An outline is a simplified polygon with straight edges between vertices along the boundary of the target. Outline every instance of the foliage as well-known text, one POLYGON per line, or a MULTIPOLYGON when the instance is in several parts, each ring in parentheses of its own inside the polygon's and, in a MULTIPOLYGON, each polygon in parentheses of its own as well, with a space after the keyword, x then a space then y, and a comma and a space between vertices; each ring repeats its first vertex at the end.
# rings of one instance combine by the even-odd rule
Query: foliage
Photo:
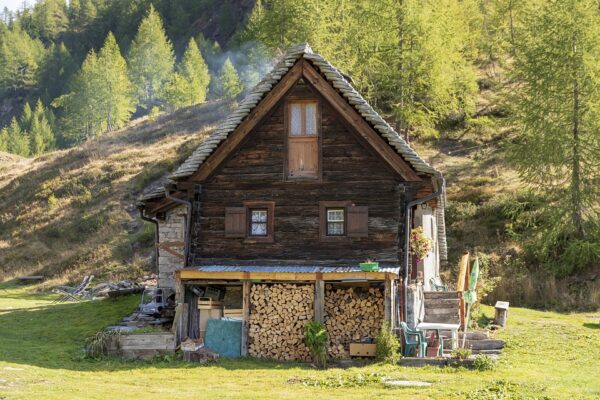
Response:
POLYGON ((560 275, 570 274, 600 263, 600 249, 594 237, 598 229, 597 199, 600 195, 600 189, 597 182, 600 177, 600 137, 597 133, 599 128, 600 102, 600 45, 597 39, 600 33, 600 16, 597 11, 597 2, 589 0, 547 1, 543 6, 528 13, 521 41, 516 47, 517 57, 511 77, 520 90, 511 90, 506 99, 512 106, 511 111, 513 122, 518 128, 518 139, 510 148, 511 160, 524 180, 548 199, 547 210, 551 214, 530 234, 535 237, 530 253, 539 261, 553 269, 560 275))
POLYGON ((353 374, 339 375, 323 379, 310 379, 302 380, 301 382, 304 386, 326 388, 353 388, 366 386, 381 385, 383 376, 378 373, 365 374, 359 373, 357 374, 353 374))
POLYGON ((218 98, 222 97, 232 98, 237 96, 243 90, 243 86, 240 80, 234 65, 228 57, 224 63, 217 78, 215 85, 215 94, 218 98))
POLYGON ((497 366, 497 360, 496 360, 488 355, 484 354, 478 354, 475 358, 473 367, 479 371, 487 371, 494 370, 497 366))
POLYGON ((31 37, 17 25, 10 29, 0 30, 0 94, 4 94, 8 96, 23 96, 33 91, 38 83, 38 70, 43 59, 44 47, 40 41, 31 37))
POLYGON ((174 74, 166 89, 166 98, 168 103, 176 107, 187 106, 204 102, 206 98, 210 81, 210 75, 208 67, 199 50, 195 40, 191 38, 180 65, 177 68, 178 72, 174 74))
POLYGON ((419 262, 424 259, 431 250, 432 248, 432 240, 424 234, 423 227, 419 226, 420 227, 413 228, 410 233, 410 248, 411 252, 416 258, 418 263, 419 262))
POLYGON ((376 339, 376 359, 381 362, 393 364, 395 365, 398 361, 400 357, 399 351, 400 349, 400 343, 394 333, 392 326, 388 321, 384 321, 380 331, 376 339))
POLYGON ((463 348, 456 348, 451 352, 451 356, 460 360, 464 360, 469 358, 472 354, 472 350, 471 349, 463 348))
POLYGON ((310 350, 314 361, 317 366, 321 368, 325 368, 327 363, 327 347, 328 335, 324 324, 317 321, 310 321, 305 326, 305 343, 310 350))
POLYGON ((174 58, 172 45, 166 36, 161 18, 153 6, 150 6, 147 16, 142 20, 135 38, 132 43, 128 58, 130 69, 131 79, 137 89, 137 96, 141 104, 148 110, 160 99, 173 71, 174 65, 174 58))

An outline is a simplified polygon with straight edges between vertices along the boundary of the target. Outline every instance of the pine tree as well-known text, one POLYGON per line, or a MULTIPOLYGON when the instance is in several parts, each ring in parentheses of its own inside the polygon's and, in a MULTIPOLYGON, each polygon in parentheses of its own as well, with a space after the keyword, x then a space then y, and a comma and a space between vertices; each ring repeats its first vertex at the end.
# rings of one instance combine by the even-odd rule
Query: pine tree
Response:
POLYGON ((174 60, 172 45, 166 36, 160 16, 152 5, 147 15, 142 21, 131 47, 128 59, 130 70, 131 79, 137 88, 139 100, 147 110, 151 109, 160 98, 173 72, 174 60))
POLYGON ((20 155, 25 157, 29 156, 29 142, 28 137, 24 134, 20 128, 16 118, 13 117, 9 126, 7 130, 7 147, 9 152, 15 154, 20 155))
POLYGON ((229 58, 227 58, 224 63, 221 69, 215 85, 215 93, 217 97, 225 97, 232 98, 236 96, 242 92, 243 88, 236 70, 233 64, 229 58))
POLYGON ((31 139, 31 153, 36 155, 55 148, 56 142, 55 136, 53 132, 52 124, 48 118, 48 114, 52 112, 45 109, 41 99, 38 99, 35 109, 33 112, 30 131, 31 139))
POLYGON ((517 89, 508 95, 508 103, 513 106, 514 123, 519 129, 518 143, 511 147, 512 160, 524 180, 545 195, 549 202, 547 211, 553 214, 541 233, 539 257, 543 260, 553 254, 572 257, 560 266, 568 273, 589 263, 590 259, 581 259, 600 252, 600 246, 596 245, 596 251, 583 250, 595 240, 589 232, 598 226, 597 200, 600 196, 600 134, 600 41, 600 19, 597 2, 590 0, 554 0, 546 2, 540 10, 530 14, 526 21, 524 33, 516 48, 517 60, 513 76, 517 89))

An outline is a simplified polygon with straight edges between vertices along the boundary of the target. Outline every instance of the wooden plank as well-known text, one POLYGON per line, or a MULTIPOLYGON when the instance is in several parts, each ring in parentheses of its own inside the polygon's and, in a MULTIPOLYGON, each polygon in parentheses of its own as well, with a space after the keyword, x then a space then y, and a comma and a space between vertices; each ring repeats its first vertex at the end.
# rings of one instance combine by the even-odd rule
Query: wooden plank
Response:
POLYGON ((280 81, 272 88, 252 111, 238 126, 218 148, 205 160, 197 171, 191 176, 190 180, 195 181, 202 181, 209 177, 236 147, 241 144, 244 139, 271 110, 277 103, 296 82, 302 75, 302 63, 296 63, 280 81))
POLYGON ((348 102, 339 94, 335 88, 312 67, 309 62, 303 60, 302 65, 303 65, 302 72, 304 76, 315 89, 324 97, 329 100, 330 104, 340 115, 346 119, 349 125, 353 126, 365 141, 373 147, 389 165, 395 171, 407 181, 414 182, 418 182, 422 181, 413 168, 387 143, 384 140, 348 102))
POLYGON ((247 356, 248 352, 248 335, 249 329, 250 307, 251 282, 247 279, 243 281, 242 294, 242 312, 243 324, 242 328, 241 351, 241 356, 247 356))
POLYGON ((384 286, 384 294, 385 320, 389 322, 392 322, 392 294, 393 296, 392 281, 390 280, 386 280, 384 286))
POLYGON ((325 285, 323 280, 319 279, 315 281, 315 287, 314 310, 314 321, 325 323, 325 309, 324 305, 325 299, 325 285))
POLYGON ((457 282, 457 291, 461 292, 465 291, 466 288, 469 259, 469 254, 467 251, 461 258, 459 266, 459 270, 457 282))

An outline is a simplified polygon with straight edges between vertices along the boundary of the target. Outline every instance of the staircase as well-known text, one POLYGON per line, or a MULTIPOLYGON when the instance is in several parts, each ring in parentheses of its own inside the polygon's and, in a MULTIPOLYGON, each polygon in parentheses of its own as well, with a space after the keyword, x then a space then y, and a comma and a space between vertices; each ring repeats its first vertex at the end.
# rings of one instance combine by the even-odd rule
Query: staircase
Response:
POLYGON ((453 291, 443 292, 424 292, 424 322, 432 322, 443 323, 460 324, 460 292, 453 291))

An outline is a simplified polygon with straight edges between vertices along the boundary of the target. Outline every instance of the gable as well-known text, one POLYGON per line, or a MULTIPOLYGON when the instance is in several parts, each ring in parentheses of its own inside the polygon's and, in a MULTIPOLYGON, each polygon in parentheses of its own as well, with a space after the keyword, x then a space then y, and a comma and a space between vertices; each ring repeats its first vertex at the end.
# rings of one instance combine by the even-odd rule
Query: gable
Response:
POLYGON ((420 181, 419 174, 432 175, 438 173, 414 152, 394 130, 382 119, 354 89, 341 73, 306 45, 292 47, 277 67, 261 81, 217 131, 201 144, 196 150, 169 178, 176 180, 183 180, 187 179, 202 180, 209 176, 244 139, 247 134, 266 116, 299 78, 304 77, 325 97, 329 100, 333 108, 344 117, 349 125, 355 126, 366 142, 376 150, 389 165, 408 181, 420 181))

